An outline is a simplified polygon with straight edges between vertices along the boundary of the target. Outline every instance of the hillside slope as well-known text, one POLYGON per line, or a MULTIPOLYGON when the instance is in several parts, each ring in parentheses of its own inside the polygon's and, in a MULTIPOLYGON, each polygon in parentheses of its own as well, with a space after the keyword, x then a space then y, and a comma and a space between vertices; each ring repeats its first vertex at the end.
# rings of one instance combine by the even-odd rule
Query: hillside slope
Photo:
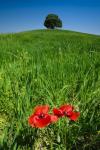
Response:
POLYGON ((53 30, 55 31, 47 30, 35 30, 37 31, 32 31, 19 33, 13 34, 1 34, 0 37, 0 55, 2 58, 7 57, 6 59, 9 59, 11 53, 16 55, 16 51, 20 51, 24 49, 32 53, 32 51, 40 51, 38 50, 44 51, 48 51, 52 52, 56 51, 57 52, 60 48, 62 52, 63 51, 67 52, 72 51, 77 52, 77 51, 81 53, 84 51, 91 52, 99 51, 100 53, 100 36, 93 35, 74 32, 63 30, 53 30))

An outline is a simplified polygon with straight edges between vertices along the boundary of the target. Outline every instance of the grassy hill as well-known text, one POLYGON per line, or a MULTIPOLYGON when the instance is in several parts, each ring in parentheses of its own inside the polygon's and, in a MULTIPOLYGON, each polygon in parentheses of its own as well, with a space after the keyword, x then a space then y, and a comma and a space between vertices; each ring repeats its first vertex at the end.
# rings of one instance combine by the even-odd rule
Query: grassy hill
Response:
POLYGON ((39 145, 43 144, 42 145, 42 149, 55 150, 78 150, 91 150, 98 150, 100 145, 99 141, 100 133, 100 120, 99 122, 100 114, 99 112, 100 108, 100 36, 92 35, 69 31, 59 30, 37 30, 31 31, 18 33, 14 34, 1 34, 0 37, 0 144, 1 142, 0 148, 4 150, 8 149, 13 150, 19 149, 17 150, 32 150, 32 146, 34 150, 40 150, 39 145), (62 121, 59 120, 57 124, 51 125, 43 130, 31 128, 28 124, 28 118, 32 112, 34 107, 41 104, 49 104, 51 108, 60 106, 67 103, 74 105, 77 110, 81 113, 79 120, 76 122, 70 122, 66 119, 62 121))

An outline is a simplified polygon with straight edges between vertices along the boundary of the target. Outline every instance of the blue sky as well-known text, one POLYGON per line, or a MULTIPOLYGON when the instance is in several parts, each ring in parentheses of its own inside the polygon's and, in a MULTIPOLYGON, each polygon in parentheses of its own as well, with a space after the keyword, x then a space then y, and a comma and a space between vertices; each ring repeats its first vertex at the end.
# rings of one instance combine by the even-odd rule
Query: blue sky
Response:
POLYGON ((99 34, 100 36, 100 0, 0 0, 0 33, 11 32, 16 32, 30 30, 39 29, 44 28, 43 23, 45 18, 47 14, 52 13, 58 14, 63 23, 63 29, 78 31, 88 33, 99 34))

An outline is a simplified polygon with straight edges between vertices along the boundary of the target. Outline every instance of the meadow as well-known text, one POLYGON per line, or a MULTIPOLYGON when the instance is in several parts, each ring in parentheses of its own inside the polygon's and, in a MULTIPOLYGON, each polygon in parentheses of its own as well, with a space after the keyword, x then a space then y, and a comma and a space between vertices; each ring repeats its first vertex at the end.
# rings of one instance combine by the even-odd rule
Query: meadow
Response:
POLYGON ((100 150, 100 36, 81 33, 63 30, 36 30, 32 31, 18 33, 6 34, 0 34, 0 150, 100 150), (62 118, 56 123, 48 126, 43 129, 32 128, 28 123, 28 117, 32 114, 34 106, 40 105, 44 105, 49 104, 52 110, 53 107, 58 107, 63 104, 71 104, 75 106, 76 110, 80 112, 80 116, 77 122, 72 122, 67 119, 62 118))

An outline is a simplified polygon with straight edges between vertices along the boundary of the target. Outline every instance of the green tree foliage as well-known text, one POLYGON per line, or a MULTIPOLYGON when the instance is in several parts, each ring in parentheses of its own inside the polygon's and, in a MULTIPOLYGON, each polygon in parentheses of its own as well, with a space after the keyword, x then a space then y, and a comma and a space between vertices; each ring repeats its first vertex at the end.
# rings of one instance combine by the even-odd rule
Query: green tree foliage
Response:
POLYGON ((58 28, 56 27, 61 28, 62 26, 62 22, 58 16, 54 14, 48 14, 44 22, 44 26, 47 28, 51 29, 58 28))

